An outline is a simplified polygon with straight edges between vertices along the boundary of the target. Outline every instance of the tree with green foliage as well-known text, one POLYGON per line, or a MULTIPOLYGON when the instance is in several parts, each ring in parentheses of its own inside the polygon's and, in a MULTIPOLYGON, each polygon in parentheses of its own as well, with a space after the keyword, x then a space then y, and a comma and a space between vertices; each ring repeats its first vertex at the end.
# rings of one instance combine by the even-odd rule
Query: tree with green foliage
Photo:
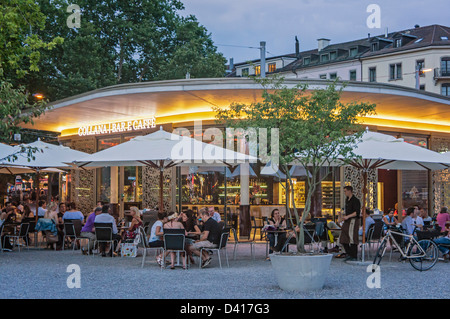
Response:
MULTIPOLYGON (((254 80, 261 85, 263 90, 261 101, 248 104, 234 103, 227 108, 215 108, 217 120, 224 122, 229 127, 246 129, 253 128, 267 128, 268 133, 273 129, 278 129, 279 135, 279 166, 281 171, 286 174, 286 189, 294 199, 294 184, 288 168, 293 164, 302 166, 311 173, 306 179, 306 197, 304 210, 301 217, 294 201, 293 213, 299 229, 296 234, 297 242, 297 252, 305 253, 303 225, 311 210, 312 197, 317 187, 327 175, 320 177, 319 173, 320 169, 330 163, 355 157, 352 147, 364 132, 359 124, 359 118, 369 115, 374 114, 376 105, 362 102, 341 103, 340 98, 345 85, 332 82, 326 88, 308 91, 308 84, 299 84, 289 87, 285 84, 283 79, 258 79, 254 80)), ((288 214, 292 213, 289 209, 288 214)))
POLYGON ((67 10, 71 0, 37 0, 46 18, 45 28, 39 35, 44 39, 49 40, 56 35, 64 38, 64 44, 51 52, 41 52, 42 58, 39 66, 42 72, 37 76, 27 79, 26 86, 44 92, 52 101, 99 88, 117 84, 169 79, 184 78, 188 71, 192 77, 211 77, 224 76, 226 60, 213 44, 211 36, 204 27, 200 25, 194 16, 183 17, 179 14, 184 8, 182 2, 175 0, 106 0, 102 1, 92 0, 80 0, 76 2, 81 11, 81 26, 77 29, 67 28, 66 21, 70 14, 67 10))
POLYGON ((42 51, 51 50, 64 41, 59 37, 55 37, 48 41, 44 41, 36 34, 43 29, 45 24, 45 17, 40 10, 39 6, 32 0, 13 0, 0 4, 0 121, 0 141, 9 143, 14 135, 20 131, 19 125, 26 123, 32 123, 34 118, 45 112, 46 104, 44 100, 36 100, 27 89, 19 85, 15 85, 19 79, 39 71, 39 64, 42 51))

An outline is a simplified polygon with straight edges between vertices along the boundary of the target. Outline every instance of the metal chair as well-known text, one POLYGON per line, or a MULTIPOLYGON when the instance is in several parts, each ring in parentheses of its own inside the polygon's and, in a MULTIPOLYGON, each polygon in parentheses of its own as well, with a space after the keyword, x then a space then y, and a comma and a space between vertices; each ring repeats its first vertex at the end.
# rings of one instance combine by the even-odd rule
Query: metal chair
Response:
POLYGON ((146 233, 143 227, 141 227, 143 226, 139 227, 139 234, 141 238, 141 243, 144 249, 142 261, 141 268, 143 268, 145 263, 145 259, 147 254, 147 250, 150 249, 155 249, 157 255, 158 251, 162 250, 162 247, 150 247, 147 238, 146 233))
POLYGON ((72 250, 75 250, 76 245, 76 241, 81 238, 79 238, 76 233, 75 226, 72 222, 65 221, 64 224, 64 232, 62 250, 66 249, 65 248, 66 238, 71 238, 73 239, 72 244, 72 250))
POLYGON ((249 234, 249 238, 250 240, 250 235, 253 229, 253 242, 255 239, 256 233, 259 228, 260 234, 260 240, 262 237, 261 231, 263 227, 263 225, 257 225, 256 219, 255 216, 250 216, 251 220, 251 229, 249 234))
POLYGON ((373 244, 378 243, 377 248, 379 244, 383 235, 383 233, 384 223, 380 220, 376 220, 375 223, 370 226, 367 232, 367 237, 366 244, 367 242, 369 246, 368 255, 370 259, 370 252, 371 244, 373 244))
MULTIPOLYGON (((229 264, 227 250, 227 244, 229 236, 229 232, 225 230, 226 231, 222 232, 219 245, 217 248, 201 248, 200 251, 200 256, 202 256, 203 249, 204 250, 218 251, 217 252, 220 268, 222 269, 220 251, 223 250, 224 252, 226 257, 227 265, 229 268, 229 264)), ((200 269, 202 264, 201 260, 200 259, 199 266, 200 269)))
MULTIPOLYGON (((114 244, 112 227, 112 223, 94 223, 95 231, 95 235, 94 248, 97 243, 111 243, 111 251, 114 251, 114 244)), ((92 254, 94 257, 94 250, 92 254)))
POLYGON ((28 232, 30 224, 28 223, 22 223, 20 226, 20 230, 18 235, 7 235, 5 236, 5 240, 9 240, 11 237, 13 240, 13 246, 15 246, 17 241, 17 245, 19 248, 19 253, 20 251, 20 245, 19 241, 21 237, 26 243, 27 248, 29 251, 28 238, 28 232))
MULTIPOLYGON (((178 252, 176 253, 184 252, 186 256, 184 256, 186 264, 187 264, 187 253, 185 250, 185 234, 166 233, 162 236, 164 237, 163 259, 163 265, 165 265, 165 258, 166 252, 178 252)), ((161 271, 163 268, 165 267, 161 267, 161 271)))
POLYGON ((3 222, 0 226, 0 252, 3 252, 3 241, 2 243, 3 231, 4 226, 3 222))
POLYGON ((233 259, 236 260, 236 249, 238 245, 243 244, 250 244, 251 253, 252 259, 255 259, 254 254, 254 246, 255 242, 251 240, 247 240, 243 241, 238 238, 236 229, 232 228, 229 230, 233 233, 234 243, 233 259))

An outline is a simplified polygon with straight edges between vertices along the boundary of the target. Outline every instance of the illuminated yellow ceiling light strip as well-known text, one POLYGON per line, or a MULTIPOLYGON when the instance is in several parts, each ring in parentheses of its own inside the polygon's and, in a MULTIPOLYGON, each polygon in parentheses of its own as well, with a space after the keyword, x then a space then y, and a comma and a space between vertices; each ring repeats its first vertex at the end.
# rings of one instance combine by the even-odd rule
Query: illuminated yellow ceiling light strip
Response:
MULTIPOLYGON (((447 125, 440 122, 436 123, 418 122, 412 121, 408 119, 383 117, 381 118, 376 116, 360 118, 359 119, 363 125, 370 125, 394 128, 428 131, 432 131, 446 133, 450 133, 450 121, 447 125)), ((171 123, 176 123, 189 122, 197 120, 215 120, 215 112, 211 111, 200 112, 180 114, 160 117, 156 117, 156 126, 171 123)), ((69 129, 65 129, 61 131, 61 137, 74 135, 78 135, 78 128, 71 128, 69 129)))
POLYGON ((415 117, 397 116, 391 116, 384 114, 380 113, 382 114, 373 115, 369 115, 365 118, 370 118, 388 120, 394 121, 409 122, 413 123, 426 124, 442 126, 446 126, 450 125, 450 122, 447 117, 443 116, 444 117, 440 118, 444 120, 433 120, 422 118, 415 117))
POLYGON ((401 129, 405 129, 427 131, 431 131, 445 133, 450 133, 450 123, 447 125, 435 124, 414 122, 408 121, 377 118, 366 117, 364 118, 360 118, 361 123, 365 125, 370 125, 387 127, 401 129))

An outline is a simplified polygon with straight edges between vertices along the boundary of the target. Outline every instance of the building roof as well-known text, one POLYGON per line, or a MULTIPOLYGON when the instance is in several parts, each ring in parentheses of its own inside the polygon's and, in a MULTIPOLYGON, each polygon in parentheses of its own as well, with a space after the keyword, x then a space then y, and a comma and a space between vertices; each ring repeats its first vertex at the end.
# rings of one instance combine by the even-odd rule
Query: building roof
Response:
MULTIPOLYGON (((450 27, 439 25, 428 25, 430 26, 418 27, 389 33, 387 37, 383 34, 374 36, 369 36, 365 38, 351 41, 328 45, 321 50, 315 49, 303 51, 299 53, 300 58, 284 67, 276 70, 274 73, 278 73, 294 71, 298 69, 308 68, 341 62, 369 58, 382 55, 431 46, 450 46, 450 27), (325 61, 320 61, 320 55, 332 52, 337 50, 337 55, 336 59, 325 61), (372 43, 380 41, 386 43, 376 51, 372 51, 372 43), (394 47, 394 39, 403 38, 402 46, 398 47, 394 47), (359 48, 357 54, 351 57, 349 50, 355 47, 359 48), (313 57, 308 65, 304 65, 304 58, 313 57)), ((256 62, 260 60, 253 60, 256 62)))

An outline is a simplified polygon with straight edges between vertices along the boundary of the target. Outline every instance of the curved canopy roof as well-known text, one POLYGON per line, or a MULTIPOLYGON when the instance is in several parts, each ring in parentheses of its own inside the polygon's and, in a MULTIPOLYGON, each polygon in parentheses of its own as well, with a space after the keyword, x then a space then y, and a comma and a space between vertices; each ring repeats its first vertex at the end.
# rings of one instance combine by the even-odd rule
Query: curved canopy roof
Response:
MULTIPOLYGON (((198 120, 214 120, 215 113, 211 110, 213 106, 227 107, 233 102, 251 103, 261 99, 262 87, 249 78, 218 78, 216 79, 193 79, 145 82, 112 86, 96 90, 51 103, 52 108, 35 121, 35 125, 27 127, 58 132, 67 135, 77 134, 78 128, 83 126, 109 123, 117 121, 126 121, 156 117, 156 125, 167 123, 177 123, 198 120)), ((395 85, 363 82, 348 82, 342 95, 342 102, 363 101, 377 103, 377 114, 372 117, 363 119, 363 124, 450 133, 450 98, 435 94, 395 85)), ((294 86, 300 83, 308 83, 310 90, 327 87, 329 80, 285 79, 285 85, 294 86)))

